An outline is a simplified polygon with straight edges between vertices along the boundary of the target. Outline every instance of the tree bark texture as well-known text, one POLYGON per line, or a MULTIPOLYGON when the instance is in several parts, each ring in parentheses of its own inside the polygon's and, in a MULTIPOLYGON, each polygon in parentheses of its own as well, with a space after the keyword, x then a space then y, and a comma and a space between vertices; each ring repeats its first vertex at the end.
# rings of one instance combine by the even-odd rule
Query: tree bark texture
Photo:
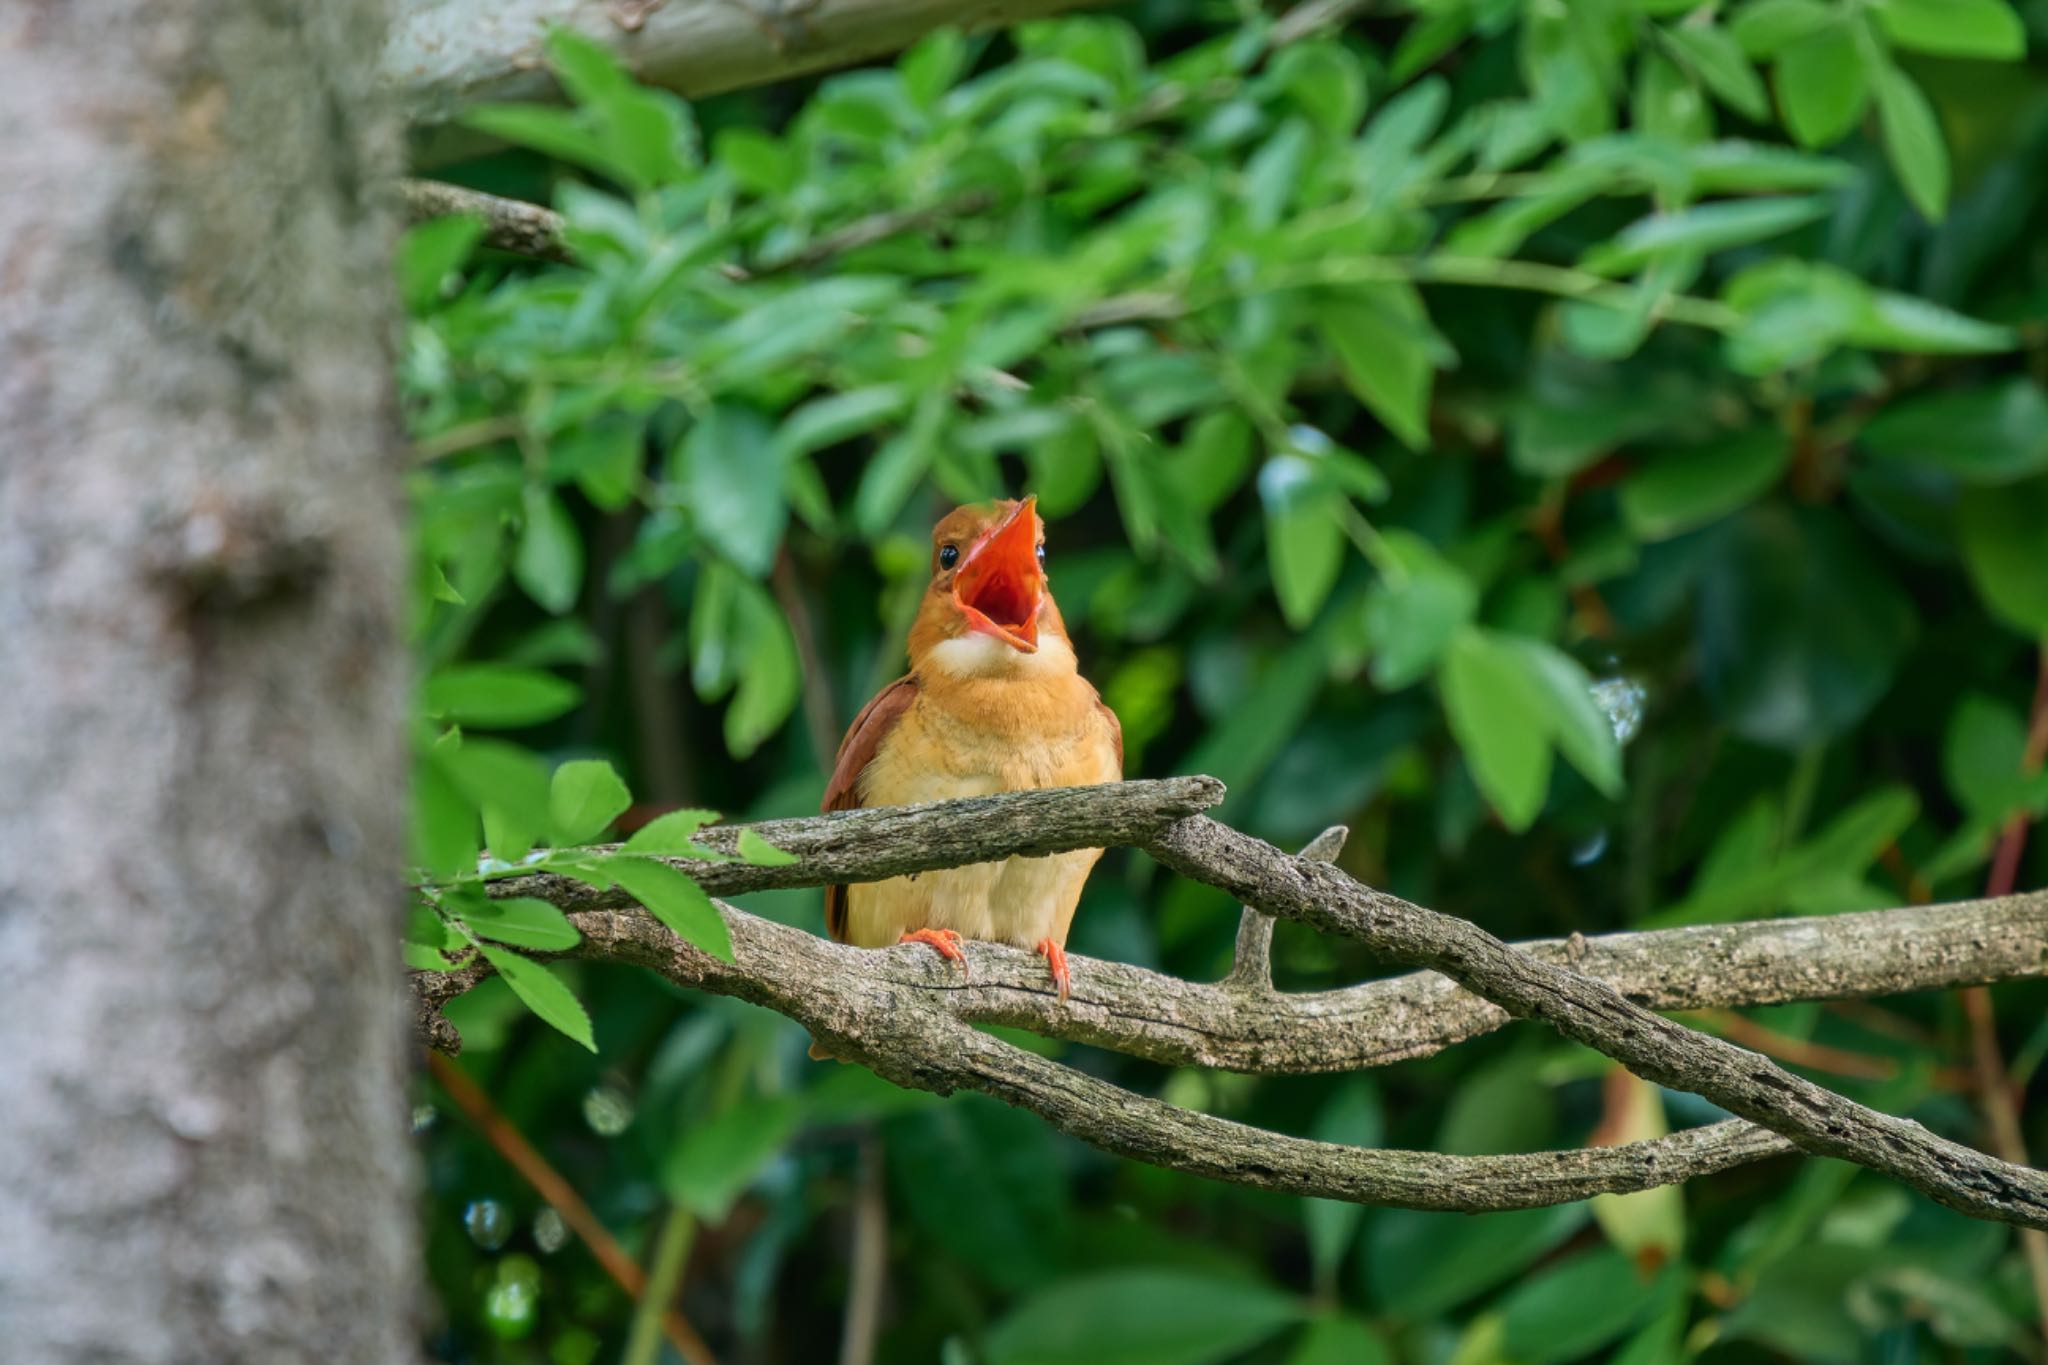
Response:
POLYGON ((390 226, 369 192, 397 149, 373 63, 385 28, 382 0, 284 6, 252 0, 72 0, 0 6, 0 696, 0 1223, 0 1354, 12 1365, 77 1362, 407 1361, 414 1353, 414 1171, 405 1121, 399 953, 404 671, 398 609, 403 546, 387 308, 390 226))

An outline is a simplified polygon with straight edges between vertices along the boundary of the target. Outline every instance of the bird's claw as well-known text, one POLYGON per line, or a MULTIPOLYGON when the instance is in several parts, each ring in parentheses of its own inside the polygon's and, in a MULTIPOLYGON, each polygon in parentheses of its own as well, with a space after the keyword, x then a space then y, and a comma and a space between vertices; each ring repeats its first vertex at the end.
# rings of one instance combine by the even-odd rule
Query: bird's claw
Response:
POLYGON ((960 963, 964 977, 970 974, 966 957, 962 949, 963 940, 960 934, 953 930, 927 928, 903 933, 898 940, 899 945, 907 943, 921 943, 935 949, 944 959, 960 963))
POLYGON ((1068 1001, 1070 994, 1070 975, 1065 953, 1062 946, 1050 938, 1040 940, 1034 951, 1047 959, 1051 979, 1056 988, 1059 1002, 1063 1004, 1068 1001))

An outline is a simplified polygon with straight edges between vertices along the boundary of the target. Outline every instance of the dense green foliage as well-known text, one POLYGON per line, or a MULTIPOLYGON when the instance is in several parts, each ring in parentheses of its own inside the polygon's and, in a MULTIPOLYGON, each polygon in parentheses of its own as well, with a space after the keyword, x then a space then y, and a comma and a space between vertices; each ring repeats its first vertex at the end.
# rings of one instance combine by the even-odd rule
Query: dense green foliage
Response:
MULTIPOLYGON (((553 201, 569 220, 576 267, 538 267, 476 250, 478 224, 450 218, 414 228, 403 250, 421 661, 415 853, 430 882, 409 950, 423 967, 481 945, 505 975, 454 1005, 469 1070, 646 1263, 695 1221, 681 1304, 727 1360, 819 1361, 836 1352, 861 1151, 881 1151, 890 1213, 882 1361, 1375 1362, 2003 1359, 2039 1334, 2017 1239, 1831 1162, 1780 1163, 1604 1205, 1466 1219, 1268 1197, 1107 1159, 989 1101, 908 1094, 807 1058, 794 1024, 629 972, 533 963, 575 931, 541 902, 485 902, 477 883, 527 859, 623 887, 713 952, 723 932, 695 885, 637 854, 684 851, 704 812, 665 815, 615 857, 543 852, 600 838, 636 793, 643 809, 786 816, 814 809, 840 725, 899 666, 935 514, 955 501, 1032 490, 1050 521, 1052 583, 1090 674, 1123 718, 1131 775, 1207 771, 1231 784, 1226 820, 1287 845, 1344 821, 1354 875, 1516 936, 1835 911, 1975 893, 2007 817, 2048 808, 2048 783, 2021 763, 2036 651, 2048 625, 2048 78, 2023 53, 2048 37, 2048 7, 1992 0, 1420 1, 1299 41, 1262 14, 1167 2, 971 40, 937 33, 890 67, 688 107, 567 37, 552 52, 572 106, 480 109, 474 125, 526 149, 463 168, 475 184, 553 201)), ((1382 1074, 1306 1079, 1179 1073, 1104 1055, 1068 1059, 1179 1103, 1293 1133, 1459 1152, 1527 1150, 1705 1120, 1710 1106, 1622 1079, 1599 1057, 1522 1027, 1382 1074)), ((436 1093, 423 1095, 442 1357, 569 1364, 619 1358, 632 1305, 436 1093)), ((1781 1038, 1859 1053, 1883 1079, 1822 1078, 1965 1141, 1984 1142, 1955 1002, 1923 997, 1850 1012, 1809 1004, 1749 1012, 1781 1038)), ((1220 895, 1113 854, 1088 889, 1073 947, 1199 979, 1226 967, 1237 916, 1220 895)), ((1342 985, 1374 970, 1355 948, 1281 925, 1275 957, 1287 988, 1342 985)), ((2048 1050, 2040 988, 2001 991, 2006 1045, 2022 1083, 2048 1050)), ((749 909, 819 928, 817 893, 755 897, 749 909)))

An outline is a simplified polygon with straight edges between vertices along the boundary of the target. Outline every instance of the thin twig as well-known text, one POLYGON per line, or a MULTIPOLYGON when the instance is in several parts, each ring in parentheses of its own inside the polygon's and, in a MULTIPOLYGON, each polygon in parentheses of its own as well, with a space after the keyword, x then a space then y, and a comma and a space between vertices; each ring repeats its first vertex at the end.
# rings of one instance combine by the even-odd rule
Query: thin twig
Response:
MULTIPOLYGON (((1261 992, 1272 992, 1271 951, 1274 916, 1250 907, 1243 907, 1231 967, 1224 984, 1261 992)), ((1339 825, 1327 828, 1302 849, 1298 857, 1335 863, 1349 834, 1348 827, 1339 825)))
POLYGON ((813 614, 786 543, 777 554, 770 576, 771 589, 789 625, 800 663, 801 699, 808 733, 819 768, 829 771, 838 746, 840 730, 826 667, 818 643, 813 614))
POLYGON ((853 1225, 848 1286, 842 1326, 839 1365, 872 1365, 881 1321, 882 1302, 887 1280, 888 1218, 880 1137, 869 1130, 859 1144, 858 1184, 853 1206, 853 1225))
MULTIPOLYGON (((584 1243, 601 1266, 630 1298, 641 1299, 648 1281, 638 1264, 626 1253, 585 1202, 474 1081, 448 1058, 429 1052, 426 1062, 436 1081, 479 1130, 486 1140, 557 1213, 584 1243)), ((664 1335, 689 1365, 716 1365, 708 1346, 679 1312, 670 1308, 660 1318, 664 1335)))
MULTIPOLYGON (((1894 1059, 1813 1042, 1781 1033, 1744 1016, 1726 1010, 1710 1009, 1695 1012, 1711 1029, 1747 1047, 1793 1065, 1855 1079, 1884 1081, 1896 1078, 1902 1069, 1894 1059)), ((1970 1088, 1970 1073, 1959 1068, 1938 1067, 1930 1078, 1937 1087, 1955 1092, 1970 1088)))
POLYGON ((663 1333, 663 1318, 675 1299, 688 1262, 696 1221, 687 1208, 673 1204, 659 1226, 653 1258, 653 1269, 633 1311, 626 1348, 621 1358, 621 1365, 657 1365, 663 1333))
POLYGON ((407 179, 396 182, 407 215, 414 221, 453 215, 471 215, 483 221, 483 244, 506 252, 567 264, 575 260, 564 237, 566 222, 559 213, 542 206, 436 181, 407 179))
MULTIPOLYGON (((1994 1150, 2009 1161, 2028 1162, 2028 1149, 2019 1118, 2019 1103, 1998 1040, 1994 1002, 1988 987, 1974 986, 1959 992, 1971 1033, 1973 1066, 1979 1103, 1984 1112, 1994 1150)), ((2010 816, 1996 847, 1986 885, 1987 896, 2008 895, 2014 888, 2030 825, 2030 815, 2023 810, 2010 816)), ((2040 645, 2037 680, 2020 768, 2029 775, 2039 772, 2048 756, 2048 639, 2040 645)), ((2042 1337, 2048 1341, 2048 1231, 2031 1228, 2021 1230, 2021 1244, 2031 1280, 2042 1337)))

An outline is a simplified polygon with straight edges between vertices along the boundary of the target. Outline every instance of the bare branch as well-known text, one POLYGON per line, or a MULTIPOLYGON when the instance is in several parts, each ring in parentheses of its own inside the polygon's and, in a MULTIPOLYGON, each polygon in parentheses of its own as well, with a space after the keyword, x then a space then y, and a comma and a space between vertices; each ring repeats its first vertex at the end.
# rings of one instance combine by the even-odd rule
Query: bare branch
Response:
MULTIPOLYGON (((695 840, 712 855, 736 856, 741 832, 748 829, 798 861, 779 867, 685 859, 669 861, 715 895, 871 881, 1013 856, 1040 856, 1083 848, 1132 846, 1182 818, 1209 809, 1223 800, 1224 784, 1211 777, 1196 776, 1012 793, 947 802, 846 811, 806 818, 707 828, 695 840)), ((632 899, 620 890, 598 891, 567 878, 541 873, 499 882, 495 894, 537 896, 566 909, 629 905, 632 899)))
MULTIPOLYGON (((1262 992, 1272 992, 1271 963, 1271 944, 1274 916, 1248 906, 1242 909, 1231 969, 1224 984, 1262 992)), ((1335 863, 1349 834, 1348 828, 1340 825, 1326 829, 1301 850, 1300 857, 1335 863)))
MULTIPOLYGON (((1068 1134, 1115 1153, 1257 1188, 1400 1207, 1478 1212, 1535 1207, 1666 1184, 1794 1150, 1791 1144, 1742 1121, 1727 1122, 1626 1146, 1521 1155, 1478 1157, 1354 1148, 1284 1136, 1141 1097, 978 1032, 951 1010, 955 992, 933 979, 946 973, 916 949, 876 952, 850 948, 724 906, 737 960, 728 965, 684 944, 639 910, 581 911, 572 918, 586 940, 569 955, 647 966, 679 984, 764 1005, 797 1020, 835 1056, 865 1065, 900 1085, 942 1093, 971 1088, 1030 1110, 1068 1134)), ((490 974, 481 963, 452 974, 418 973, 414 979, 423 1003, 433 1008, 490 974)))
POLYGON ((396 183, 407 218, 414 221, 459 214, 472 214, 484 222, 484 244, 511 253, 562 263, 574 261, 563 236, 564 222, 560 214, 546 207, 437 181, 405 179, 396 183))
MULTIPOLYGON (((2048 894, 1813 919, 1687 928, 1509 947, 1473 926, 1362 887, 1326 863, 1297 859, 1184 810, 1214 803, 1222 788, 1210 779, 1173 779, 838 814, 751 827, 800 861, 784 868, 678 859, 675 864, 720 893, 866 880, 1020 854, 1137 843, 1175 869, 1231 891, 1251 907, 1359 938, 1393 958, 1438 969, 1313 995, 1187 983, 1132 967, 1072 958, 1073 998, 1064 1006, 1051 995, 1036 959, 1016 949, 973 943, 967 981, 922 951, 860 951, 723 906, 737 960, 727 965, 684 945, 638 908, 566 879, 536 874, 496 883, 494 894, 539 895, 571 911, 585 942, 566 955, 641 964, 683 985, 749 1000, 795 1018, 829 1050, 909 1086, 994 1093, 1105 1149, 1264 1188, 1415 1207, 1493 1209, 1640 1188, 1788 1149, 1748 1123, 1694 1131, 1587 1165, 1588 1153, 1458 1159, 1307 1144, 1173 1109, 996 1043, 971 1025, 998 1022, 1167 1062, 1260 1071, 1334 1071, 1430 1053, 1520 1015, 1538 1018, 1664 1084, 1699 1093, 1799 1144, 1887 1171, 1974 1215, 2025 1223, 2043 1216, 2040 1173, 1995 1161, 1794 1077, 1762 1058, 1646 1010, 1875 994, 2048 973, 2048 894)), ((454 974, 418 974, 423 1028, 442 1027, 437 1006, 481 978, 476 966, 454 974)), ((741 829, 706 830, 701 842, 729 851, 741 829)))
POLYGON ((1696 1094, 1785 1136, 1808 1152, 1845 1159, 1897 1177, 1945 1205, 1975 1216, 2033 1227, 2048 1227, 2048 1174, 1991 1157, 1934 1135, 1917 1123, 1881 1114, 1791 1073, 1757 1053, 1685 1027, 1635 1004, 1607 983, 1518 951, 1475 925, 1362 886, 1326 864, 1299 859, 1201 816, 1171 828, 1146 846, 1163 864, 1231 892, 1250 905, 1360 940, 1398 961, 1433 968, 1519 1017, 1534 1018, 1622 1063, 1646 1079, 1696 1094))
POLYGON ((415 125, 445 125, 474 102, 546 98, 555 92, 544 63, 544 38, 551 27, 562 25, 606 45, 640 78, 696 97, 845 65, 902 48, 933 29, 951 25, 972 29, 1011 24, 1076 6, 1076 0, 832 0, 660 0, 400 0, 381 64, 384 80, 415 125))

